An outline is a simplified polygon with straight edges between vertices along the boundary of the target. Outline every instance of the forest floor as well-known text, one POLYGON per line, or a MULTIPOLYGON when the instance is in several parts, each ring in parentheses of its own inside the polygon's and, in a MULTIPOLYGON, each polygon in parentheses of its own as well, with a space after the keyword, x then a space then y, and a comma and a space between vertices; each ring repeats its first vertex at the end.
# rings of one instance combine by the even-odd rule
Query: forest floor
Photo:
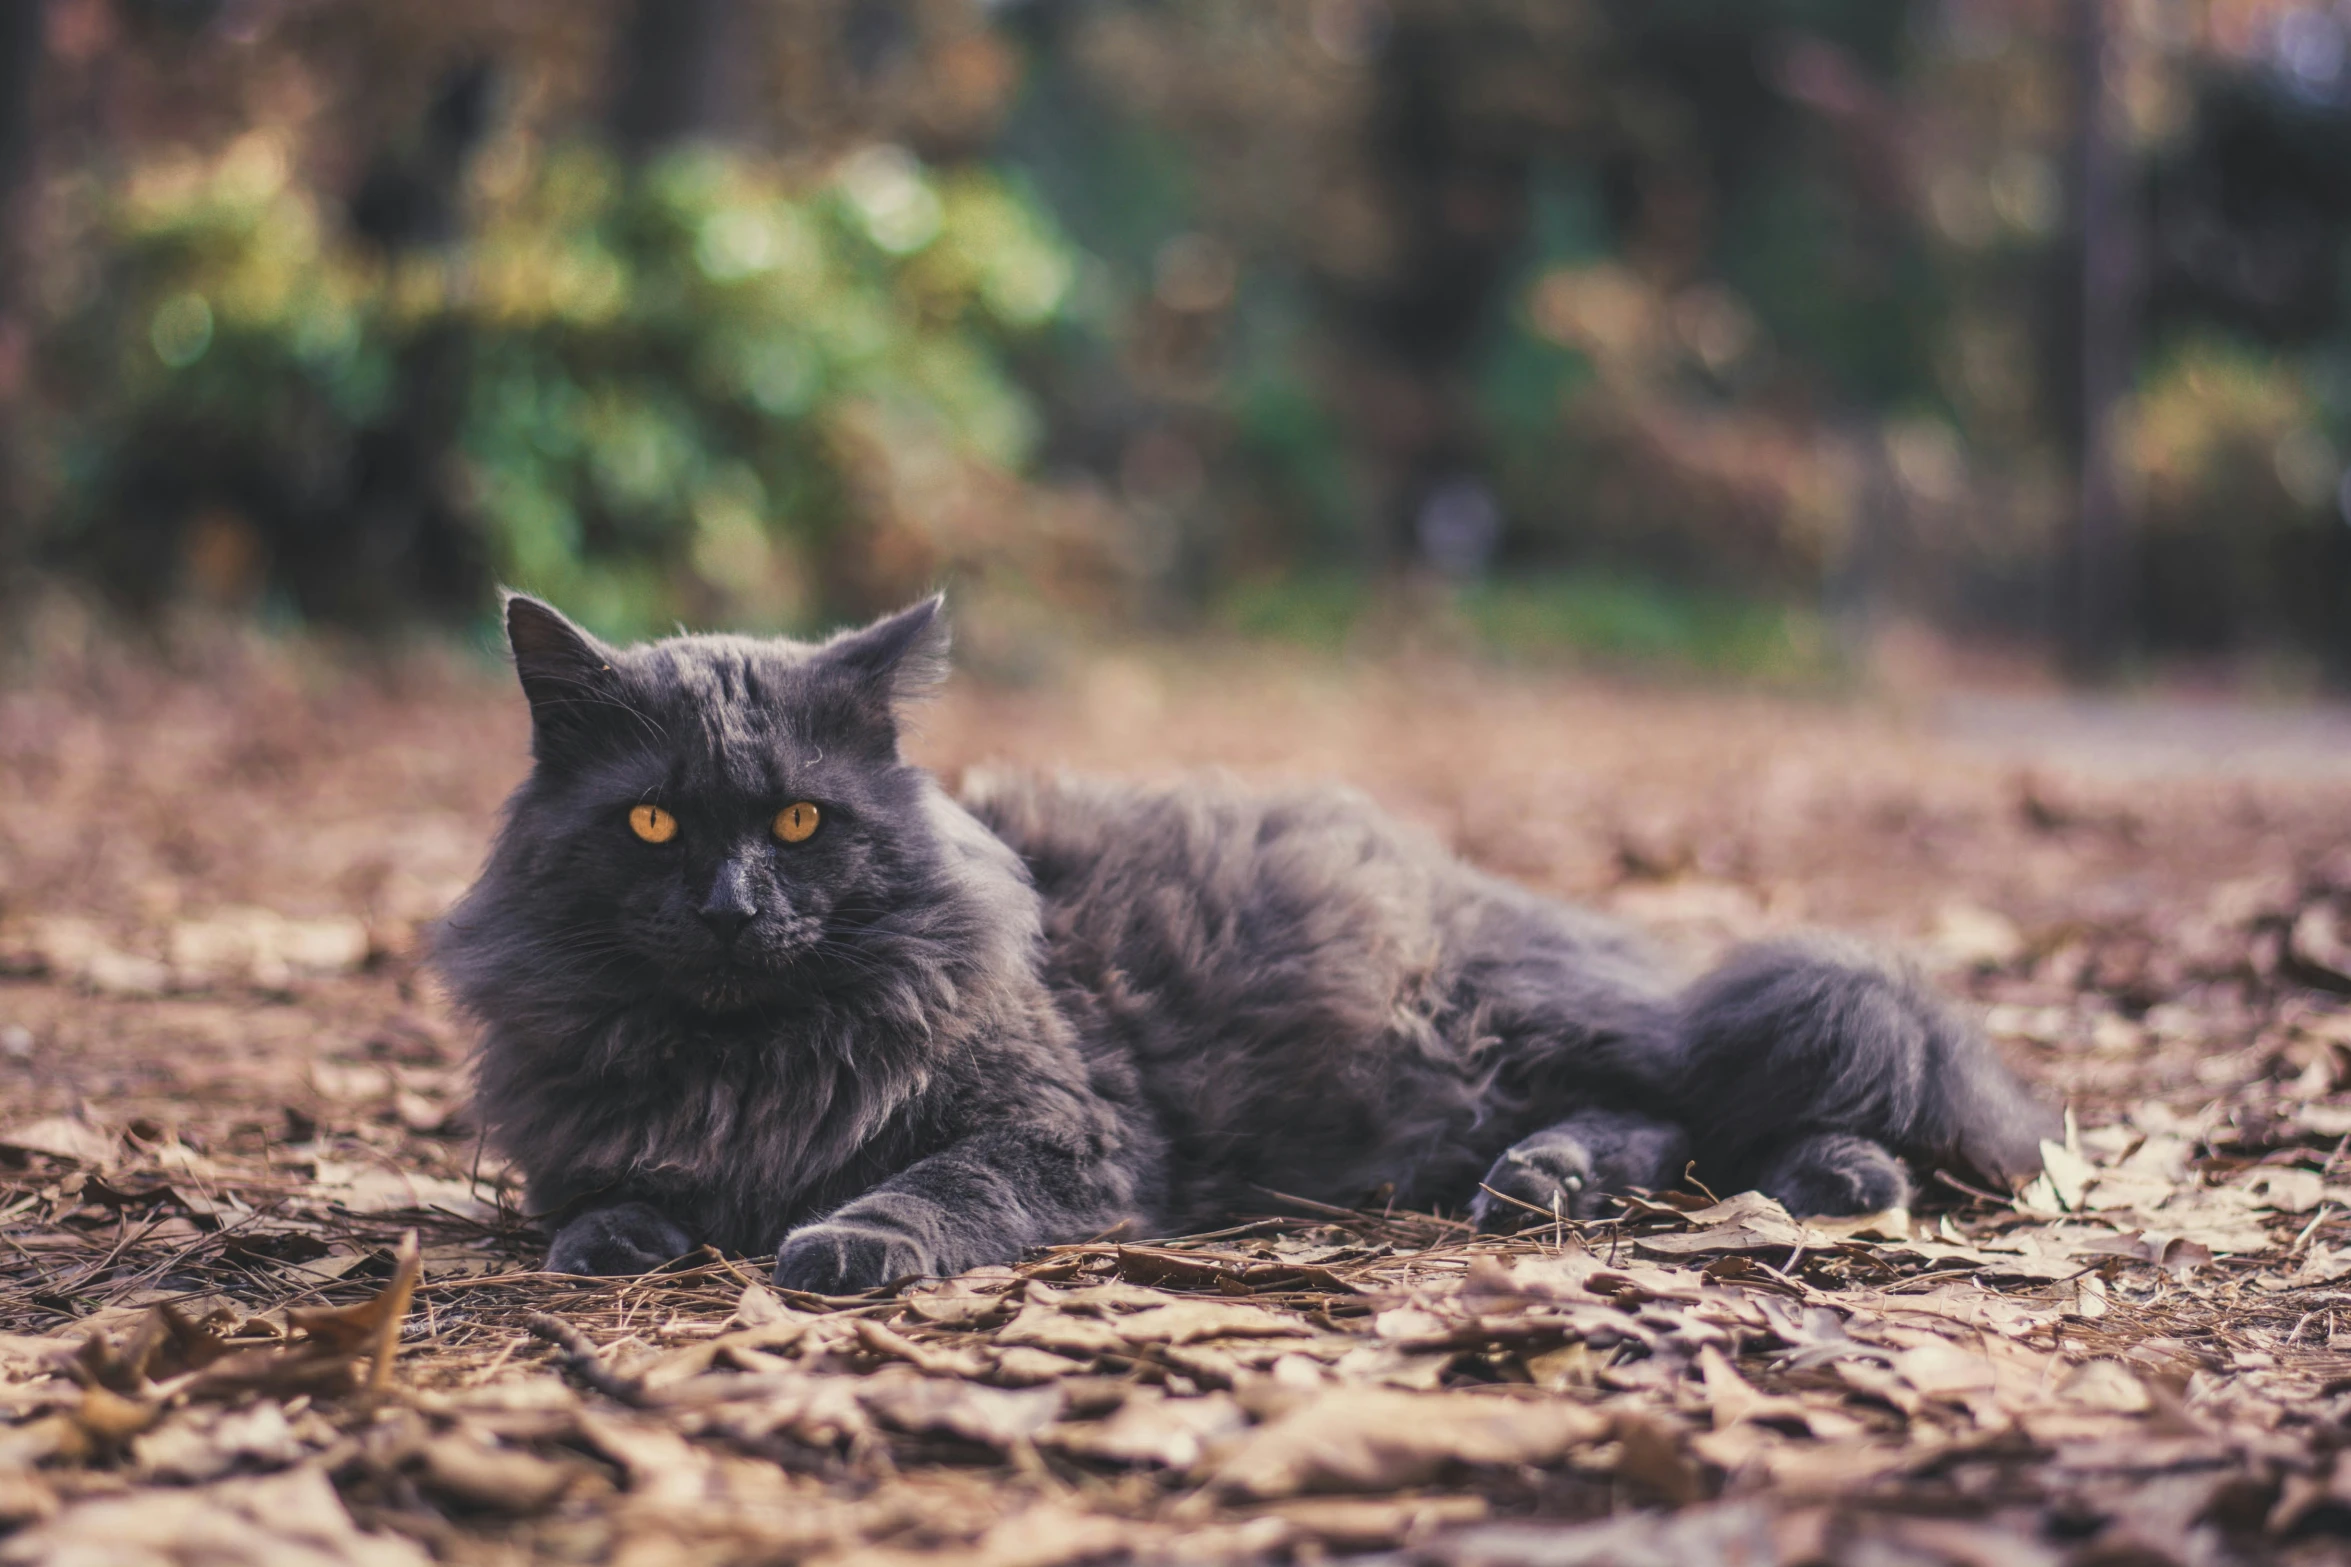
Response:
POLYGON ((2351 740, 2338 720, 2209 703, 2076 709, 2043 697, 1911 705, 1709 693, 1444 665, 1347 668, 1226 652, 1108 659, 1051 691, 958 686, 926 716, 918 751, 948 773, 983 759, 1131 774, 1220 765, 1247 776, 1346 780, 1499 872, 1638 921, 1693 965, 1746 935, 1823 924, 1900 943, 1982 1011, 2002 1051, 2072 1113, 2043 1175, 2015 1200, 1932 1180, 1916 1212, 1804 1225, 1751 1195, 1666 1192, 1607 1221, 1480 1238, 1446 1215, 1304 1210, 1269 1193, 1262 1221, 1192 1239, 1108 1238, 887 1296, 831 1301, 768 1290, 762 1260, 699 1256, 646 1279, 591 1281, 532 1272, 541 1244, 465 1121, 466 1034, 419 967, 419 928, 467 882, 525 756, 521 703, 496 677, 424 659, 384 672, 248 651, 163 672, 110 657, 74 657, 0 694, 0 1563, 973 1562, 1372 1560, 1423 1564, 2200 1563, 2340 1560, 2351 1548, 2351 1137, 2351 740))

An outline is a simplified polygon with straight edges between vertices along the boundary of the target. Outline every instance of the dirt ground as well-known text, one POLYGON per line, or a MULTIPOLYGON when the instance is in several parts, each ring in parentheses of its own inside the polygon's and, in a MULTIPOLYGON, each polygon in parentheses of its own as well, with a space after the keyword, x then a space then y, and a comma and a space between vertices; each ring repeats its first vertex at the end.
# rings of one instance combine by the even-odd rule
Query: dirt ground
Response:
POLYGON ((418 967, 419 930, 469 879, 525 757, 522 705, 495 672, 432 655, 362 671, 327 657, 225 643, 176 667, 80 651, 0 691, 0 1562, 983 1562, 1371 1560, 1428 1564, 2334 1561, 2351 1541, 2351 1167, 2351 731, 2339 717, 2182 700, 2078 707, 2036 695, 1872 700, 1729 694, 1436 663, 1352 667, 1229 651, 1106 655, 1050 688, 956 687, 926 715, 916 750, 947 774, 983 760, 1138 775, 1207 767, 1359 787, 1496 871, 1638 921, 1692 965, 1747 935, 1815 924, 1902 944, 1981 1010, 2005 1054, 2073 1112, 2043 1176, 2014 1201, 1936 1178, 1914 1213, 1804 1226, 1752 1196, 1669 1192, 1606 1222, 1477 1239, 1449 1216, 1266 1208, 1266 1222, 1170 1244, 1115 1237, 881 1298, 779 1297, 758 1259, 692 1258, 644 1281, 534 1275, 538 1242, 464 1112, 465 1031, 418 967))

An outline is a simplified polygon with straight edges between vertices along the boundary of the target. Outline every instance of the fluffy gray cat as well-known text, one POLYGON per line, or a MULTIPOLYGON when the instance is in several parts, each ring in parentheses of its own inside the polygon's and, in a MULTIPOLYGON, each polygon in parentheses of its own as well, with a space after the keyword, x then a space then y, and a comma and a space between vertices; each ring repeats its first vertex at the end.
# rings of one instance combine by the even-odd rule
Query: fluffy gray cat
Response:
POLYGON ((1685 989, 1623 928, 1473 870, 1346 791, 1261 793, 1197 781, 1158 787, 989 775, 954 797, 898 752, 903 705, 944 676, 946 633, 938 599, 821 643, 684 635, 625 650, 602 645, 545 604, 515 596, 506 623, 533 722, 533 759, 481 879, 436 933, 437 963, 482 1027, 476 1103, 487 1134, 526 1174, 531 1205, 556 1228, 547 1267, 569 1273, 641 1272, 703 1244, 777 1256, 780 1285, 832 1294, 1013 1259, 1025 1248, 1106 1233, 1183 1234, 1266 1209, 1276 1191, 1343 1205, 1384 1190, 1402 1205, 1466 1208, 1490 1227, 1557 1212, 1588 1217, 1613 1192, 1674 1186, 1688 1170, 1719 1193, 1756 1186, 1804 1213, 1870 1212, 1909 1196, 1905 1163, 2006 1181, 2033 1169, 2052 1118, 2005 1073, 1981 1037, 1909 975, 1838 941, 1781 941, 1750 947, 1685 989))

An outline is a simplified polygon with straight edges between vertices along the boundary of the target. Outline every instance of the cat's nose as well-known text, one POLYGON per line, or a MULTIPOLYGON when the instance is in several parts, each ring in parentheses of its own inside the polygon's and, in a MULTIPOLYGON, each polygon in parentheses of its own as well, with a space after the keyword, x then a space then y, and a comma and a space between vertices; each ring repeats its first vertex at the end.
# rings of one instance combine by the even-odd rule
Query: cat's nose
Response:
POLYGON ((731 948, 744 928, 756 918, 759 911, 740 866, 731 863, 721 869, 704 903, 697 911, 699 918, 717 939, 722 948, 731 948))
POLYGON ((731 948, 742 931, 756 916, 756 909, 705 906, 698 911, 700 919, 713 934, 722 948, 731 948))

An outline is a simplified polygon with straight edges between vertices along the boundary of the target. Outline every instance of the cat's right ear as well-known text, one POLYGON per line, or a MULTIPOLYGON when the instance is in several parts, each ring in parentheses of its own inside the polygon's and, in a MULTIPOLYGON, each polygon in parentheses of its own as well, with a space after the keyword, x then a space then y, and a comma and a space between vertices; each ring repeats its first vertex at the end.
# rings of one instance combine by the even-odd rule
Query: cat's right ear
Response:
POLYGON ((836 634, 816 651, 815 664, 837 678, 825 684, 835 702, 830 723, 874 741, 894 754, 906 705, 935 689, 947 676, 949 636, 942 593, 867 625, 836 634))
POLYGON ((558 756, 594 731, 616 701, 612 651, 548 604, 515 592, 506 598, 504 620, 518 676, 533 716, 533 753, 543 761, 558 756))

